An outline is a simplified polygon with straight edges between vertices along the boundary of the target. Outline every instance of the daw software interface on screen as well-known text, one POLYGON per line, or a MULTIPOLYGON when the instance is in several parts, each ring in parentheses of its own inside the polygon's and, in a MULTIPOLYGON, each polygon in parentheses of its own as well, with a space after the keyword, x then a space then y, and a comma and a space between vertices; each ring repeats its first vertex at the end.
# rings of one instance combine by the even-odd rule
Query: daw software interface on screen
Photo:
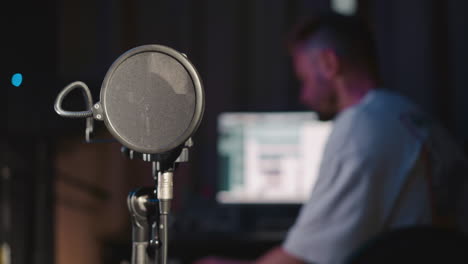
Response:
POLYGON ((217 202, 231 204, 296 204, 305 202, 310 195, 316 179, 324 147, 332 127, 332 122, 319 121, 315 113, 311 112, 294 112, 238 113, 221 113, 218 119, 218 159, 219 187, 217 195, 217 202))

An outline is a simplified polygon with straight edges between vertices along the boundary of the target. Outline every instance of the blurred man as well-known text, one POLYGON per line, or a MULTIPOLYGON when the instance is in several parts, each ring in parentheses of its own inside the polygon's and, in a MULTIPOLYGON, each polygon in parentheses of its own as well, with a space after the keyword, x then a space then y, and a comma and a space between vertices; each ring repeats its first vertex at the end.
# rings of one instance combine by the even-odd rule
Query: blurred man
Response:
MULTIPOLYGON (((383 231, 405 226, 424 225, 449 225, 454 226, 463 222, 460 217, 466 211, 460 210, 461 187, 466 185, 464 175, 457 174, 466 163, 462 154, 441 130, 417 107, 404 97, 380 88, 373 38, 363 23, 352 18, 335 15, 330 15, 308 22, 296 32, 290 47, 296 74, 301 83, 301 101, 317 112, 323 120, 334 118, 334 127, 326 145, 318 178, 309 201, 304 205, 298 218, 282 245, 258 259, 255 263, 341 263, 363 242, 383 231)), ((210 258, 199 263, 234 263, 238 262, 210 258)))

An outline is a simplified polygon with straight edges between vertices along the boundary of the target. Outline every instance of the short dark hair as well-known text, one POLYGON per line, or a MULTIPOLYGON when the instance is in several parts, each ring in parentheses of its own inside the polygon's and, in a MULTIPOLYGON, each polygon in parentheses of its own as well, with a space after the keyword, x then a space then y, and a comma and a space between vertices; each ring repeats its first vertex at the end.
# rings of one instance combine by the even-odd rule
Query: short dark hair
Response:
POLYGON ((377 56, 374 37, 368 24, 359 18, 351 16, 345 16, 333 13, 317 16, 309 19, 302 23, 292 32, 288 45, 290 50, 292 51, 299 47, 309 44, 308 42, 312 40, 335 50, 338 56, 347 63, 354 67, 358 67, 371 75, 375 80, 379 81, 379 74, 377 56))

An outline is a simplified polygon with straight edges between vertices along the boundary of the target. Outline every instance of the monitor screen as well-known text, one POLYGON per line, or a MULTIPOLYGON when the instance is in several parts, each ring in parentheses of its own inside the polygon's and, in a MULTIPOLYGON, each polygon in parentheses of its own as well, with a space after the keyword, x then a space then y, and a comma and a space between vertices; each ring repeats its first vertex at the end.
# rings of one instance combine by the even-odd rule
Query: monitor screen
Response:
POLYGON ((308 198, 316 180, 324 146, 331 130, 332 123, 319 121, 315 113, 311 112, 274 112, 270 113, 221 113, 218 118, 218 138, 219 186, 216 199, 221 203, 252 204, 277 203, 291 204, 304 203, 308 198))

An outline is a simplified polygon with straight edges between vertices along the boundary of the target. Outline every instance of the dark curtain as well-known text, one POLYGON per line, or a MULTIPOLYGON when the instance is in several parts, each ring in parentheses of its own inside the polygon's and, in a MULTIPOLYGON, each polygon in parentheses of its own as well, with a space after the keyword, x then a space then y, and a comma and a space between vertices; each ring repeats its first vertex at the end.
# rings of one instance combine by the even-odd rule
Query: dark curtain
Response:
POLYGON ((53 114, 53 94, 56 90, 56 79, 57 17, 56 0, 48 0, 37 2, 8 2, 3 6, 0 26, 2 35, 1 48, 0 78, 2 105, 2 122, 0 130, 0 243, 9 245, 10 251, 2 254, 8 254, 12 264, 48 264, 54 262, 53 248, 54 226, 54 217, 53 204, 54 194, 52 164, 51 160, 56 119, 53 114), (24 81, 18 88, 11 83, 11 76, 16 73, 21 73, 24 81))

